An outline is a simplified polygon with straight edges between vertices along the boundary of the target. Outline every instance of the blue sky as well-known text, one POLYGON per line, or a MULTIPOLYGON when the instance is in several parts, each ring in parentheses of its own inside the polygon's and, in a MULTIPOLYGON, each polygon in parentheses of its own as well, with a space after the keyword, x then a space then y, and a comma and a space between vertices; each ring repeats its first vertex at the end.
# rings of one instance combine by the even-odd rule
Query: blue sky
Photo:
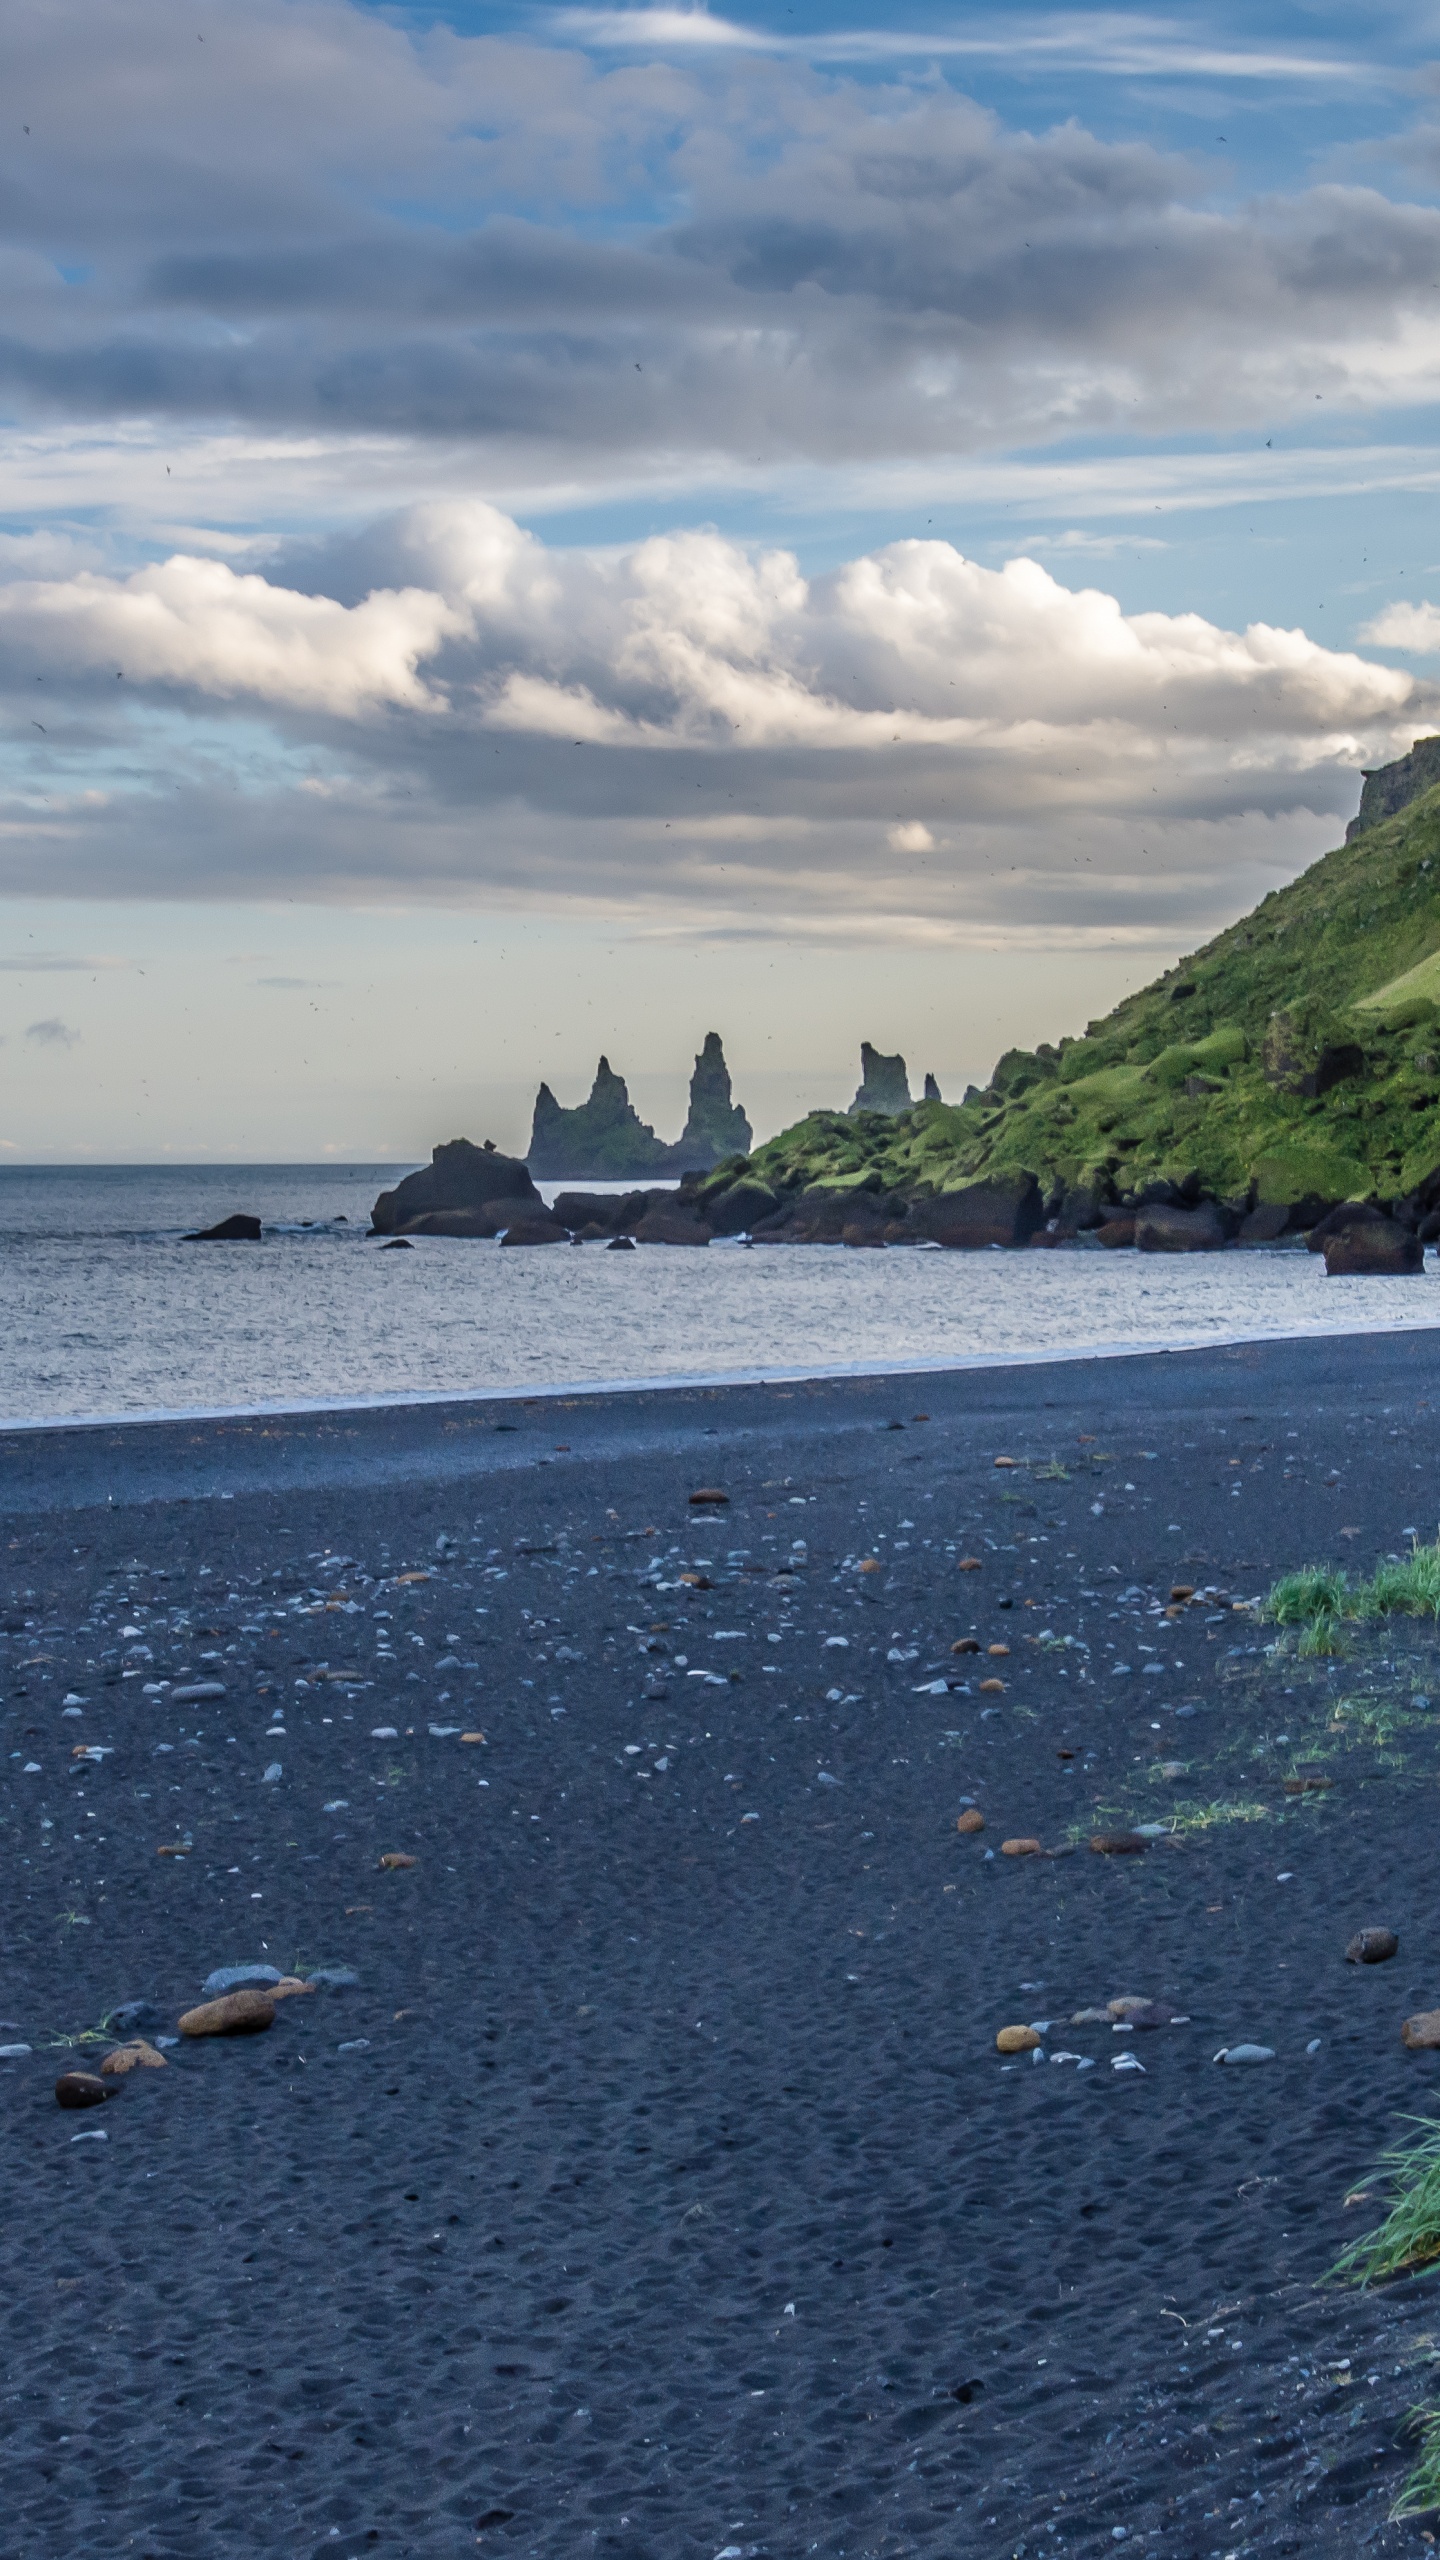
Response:
POLYGON ((16 0, 0 30, 0 302, 0 1150, 16 1155, 410 1153, 429 1147, 434 1113, 516 1145, 540 1074, 570 1097, 606 1047, 663 1126, 680 1117, 689 1056, 717 1026, 759 1128, 847 1092, 862 1035, 961 1085, 1011 1042, 1073 1030, 1337 839, 1361 772, 1440 724, 1440 35, 1433 10, 941 8, 620 9, 370 8, 334 0, 16 0))

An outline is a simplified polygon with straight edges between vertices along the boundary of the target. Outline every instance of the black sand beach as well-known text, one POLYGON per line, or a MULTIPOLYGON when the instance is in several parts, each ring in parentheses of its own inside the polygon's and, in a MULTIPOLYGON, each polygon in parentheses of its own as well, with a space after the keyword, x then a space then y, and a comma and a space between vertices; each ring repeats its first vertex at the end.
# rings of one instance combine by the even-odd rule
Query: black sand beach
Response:
POLYGON ((1401 2048, 1404 2016, 1440 2002, 1435 1910, 1440 1638, 1413 1622, 1357 1634, 1344 1660, 1297 1662, 1239 1603, 1304 1560, 1369 1564, 1434 1529, 1440 1334, 931 1376, 0 1436, 6 1776, 2 2022, 8 2172, 4 2551, 216 2560, 256 2555, 612 2555, 618 2560, 1131 2552, 1162 2560, 1424 2552, 1429 2533, 1384 2521, 1408 2462, 1404 2414, 1432 2391, 1433 2279, 1362 2296, 1318 2282, 1373 2209, 1343 2204, 1408 2115, 1437 2107, 1440 2057, 1401 2048), (266 2034, 172 2046, 101 2109, 62 2112, 53 2085, 123 2002, 168 2036, 214 1967, 353 1968, 357 1982, 286 1999, 266 2034), (1166 2001, 1189 2022, 1128 2035, 1072 2016, 1125 1994, 1166 2001), (1104 1857, 1088 1841, 1180 1810, 1179 1837, 1104 1857), (1369 1923, 1400 1933, 1395 1962, 1347 1966, 1346 1940, 1369 1923), (997 2055, 997 2029, 1045 2021, 1041 2061, 997 2055), (1274 2049, 1248 2068, 1211 2059, 1241 2041, 1274 2049), (1286 1795, 1297 1769, 1331 1777, 1329 1790, 1286 1795), (1005 1857, 1018 1836, 1067 1855, 1005 1857))

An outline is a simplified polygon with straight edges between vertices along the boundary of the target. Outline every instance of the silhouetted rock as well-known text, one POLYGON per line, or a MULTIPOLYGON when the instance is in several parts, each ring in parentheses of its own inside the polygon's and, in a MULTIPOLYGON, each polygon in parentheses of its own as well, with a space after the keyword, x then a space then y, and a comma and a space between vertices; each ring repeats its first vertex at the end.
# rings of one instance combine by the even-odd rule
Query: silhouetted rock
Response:
POLYGON ((923 1097, 925 1101, 940 1101, 942 1098, 938 1082, 933 1073, 927 1072, 924 1079, 923 1097))
POLYGON ((634 1228, 635 1243, 677 1246, 709 1246, 712 1229, 696 1215, 695 1211, 672 1196, 653 1205, 634 1228))
POLYGON ((1263 1204, 1250 1211, 1239 1226, 1238 1241, 1243 1246, 1263 1245, 1277 1242, 1287 1231, 1290 1221, 1290 1210, 1282 1204, 1263 1204))
POLYGON ((718 1193, 705 1199, 703 1214, 716 1233, 728 1236, 751 1233, 759 1223, 775 1215, 780 1205, 777 1195, 767 1185, 743 1177, 718 1193))
POLYGON ((208 1229, 186 1233, 182 1241, 259 1241, 263 1237, 260 1218, 238 1212, 208 1229))
POLYGON ((599 1179, 709 1171, 728 1156, 748 1153, 753 1135, 747 1116, 734 1102, 720 1035, 710 1032, 696 1058, 690 1086, 688 1117, 680 1139, 673 1145, 662 1141, 631 1105, 626 1084, 602 1055, 588 1101, 572 1109, 563 1108, 544 1082, 537 1095, 528 1158, 531 1169, 544 1178, 599 1179))
POLYGON ((1440 735, 1417 739, 1408 754, 1379 769, 1365 769, 1359 813, 1346 829, 1345 843, 1351 843, 1358 835, 1390 818, 1440 782, 1440 735))
POLYGON ((1316 1253, 1324 1251, 1331 1239, 1353 1227, 1385 1222, 1383 1212, 1373 1204, 1361 1201, 1344 1201, 1332 1207, 1310 1227, 1307 1237, 1307 1249, 1316 1253))
POLYGON ((498 1152, 489 1141, 481 1148, 462 1138, 435 1147, 430 1165, 405 1177, 394 1189, 380 1194, 372 1211, 372 1232, 392 1234, 433 1211, 479 1211, 491 1202, 528 1203, 539 1209, 543 1205, 525 1163, 498 1152))
POLYGON ((568 1230, 543 1207, 537 1212, 525 1211, 508 1224, 500 1239, 501 1248, 568 1243, 568 1230))
POLYGON ((849 1117, 868 1111, 897 1116, 913 1107, 904 1057, 898 1053, 890 1057, 879 1052, 867 1041, 861 1041, 862 1079, 849 1109, 849 1117))

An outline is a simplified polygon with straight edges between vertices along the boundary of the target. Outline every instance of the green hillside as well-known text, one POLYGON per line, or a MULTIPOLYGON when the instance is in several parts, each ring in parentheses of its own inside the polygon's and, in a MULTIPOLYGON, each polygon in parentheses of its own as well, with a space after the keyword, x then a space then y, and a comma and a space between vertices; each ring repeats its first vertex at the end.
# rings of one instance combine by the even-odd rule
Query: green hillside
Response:
POLYGON ((748 1169, 774 1189, 881 1187, 921 1198, 1015 1168, 1035 1173, 1045 1188, 1108 1185, 1127 1193, 1160 1176, 1179 1183, 1192 1176, 1213 1196, 1280 1202, 1405 1195, 1440 1165, 1440 786, 1316 862, 1304 875, 1077 1038, 1003 1056, 984 1095, 961 1106, 926 1101, 895 1119, 819 1111, 756 1150, 748 1169))

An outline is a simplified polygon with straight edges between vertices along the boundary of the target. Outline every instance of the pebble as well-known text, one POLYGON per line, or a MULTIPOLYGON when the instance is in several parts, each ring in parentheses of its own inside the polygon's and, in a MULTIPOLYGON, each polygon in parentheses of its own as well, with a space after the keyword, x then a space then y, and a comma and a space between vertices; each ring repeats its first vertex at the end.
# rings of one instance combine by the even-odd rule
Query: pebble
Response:
POLYGON ((1002 1854, 1008 1857, 1019 1857, 1042 1855, 1042 1845, 1038 1839, 1027 1837, 1015 1837, 1002 1842, 1002 1854))
POLYGON ((1345 1961, 1356 1964, 1377 1964, 1393 1958, 1399 1951, 1399 1940, 1394 1932, 1385 1927, 1370 1927, 1358 1931, 1350 1940, 1345 1951, 1345 1961))
POLYGON ((257 1988, 242 1988, 183 2013, 178 2023, 182 2036, 191 2038, 257 2032, 269 2028, 274 2022, 276 2012, 273 2000, 257 1988))
POLYGON ((225 1697, 227 1693, 225 1684, 218 1681, 203 1681, 181 1685, 170 1692, 170 1703, 175 1704, 191 1704, 225 1697))
POLYGON ((358 1987, 360 1978, 357 1972, 347 1967, 328 1967, 315 1970, 308 1978, 311 1987, 321 1987, 331 1989, 358 1987))
POLYGON ((1089 2007, 1072 2014, 1069 2023, 1076 2025, 1104 2024, 1108 2026, 1113 2023, 1110 2008, 1089 2007))
POLYGON ((997 1677, 988 1677, 979 1683, 979 1689, 981 1693, 987 1693, 1004 1694, 1005 1684, 997 1677))
POLYGON ((30 2055, 32 2050, 31 2045, 24 2043, 0 2045, 0 2059, 15 2059, 30 2055))
MULTIPOLYGON (((201 1987, 206 1996, 213 1998, 236 1989, 276 1985, 282 1978, 278 1969, 263 1965, 241 1965, 216 1969, 206 1977, 201 1987)), ((117 2024, 121 2013, 116 2012, 117 2024)))
POLYGON ((1111 2004, 1112 2016, 1117 2016, 1117 2022, 1139 2030, 1158 2029, 1172 2024, 1186 2022, 1182 2013, 1175 2012, 1166 2002, 1149 2000, 1128 2000, 1122 2004, 1111 2004))
POLYGON ((314 1991, 314 1982, 293 1976, 286 1976, 279 1979, 269 1990, 266 1996, 275 2002, 297 1995, 308 1995, 314 1991))
POLYGON ((138 2038, 117 2047, 105 2056, 100 2066, 101 2075, 106 2078, 126 2077, 134 2068, 162 2069, 166 2067, 165 2057, 145 2038, 138 2038))
POLYGON ((1265 2063, 1275 2058, 1274 2050, 1255 2043, 1241 2043, 1234 2046, 1221 2049, 1213 2058, 1216 2062, 1231 2065, 1241 2065, 1265 2063))
POLYGON ((691 1493, 688 1498, 691 1507, 710 1506, 728 1506, 730 1498, 726 1492, 717 1488, 701 1488, 691 1493))
POLYGON ((406 1853, 382 1853, 379 1863, 382 1868, 388 1870, 401 1870, 413 1868, 417 1862, 413 1856, 406 1853))
POLYGON ((1318 1775, 1302 1775, 1284 1780, 1284 1793, 1288 1796, 1302 1796, 1308 1793, 1332 1790, 1335 1783, 1333 1777, 1318 1775))
POLYGON ((1000 2029, 995 2039, 997 2051, 1006 2055, 1035 2050, 1041 2045, 1042 2039, 1036 2029, 1029 2025, 1012 2025, 1000 2029))
POLYGON ((115 2094, 96 2073, 72 2070, 61 2074, 55 2085, 56 2100, 62 2109, 73 2110, 83 2109, 104 2103, 106 2099, 115 2094))
POLYGON ((1188 1774, 1188 1764, 1177 1761, 1168 1761, 1160 1764, 1160 1776, 1167 1781, 1174 1781, 1182 1779, 1188 1774))
POLYGON ((972 1556, 968 1556, 958 1560, 957 1570, 964 1572, 979 1571, 983 1569, 982 1559, 972 1556))
POLYGON ((950 1649, 953 1655, 977 1655, 981 1650, 979 1639, 972 1637, 966 1637, 953 1642, 950 1649))
POLYGON ((1088 1843, 1092 1852, 1104 1856, 1120 1856, 1142 1854, 1147 1846, 1145 1840, 1136 1832, 1093 1835, 1088 1843))
POLYGON ((1409 2050, 1427 2050, 1440 2048, 1440 2011, 1430 2011, 1415 2014, 1405 2020, 1401 2030, 1403 2043, 1409 2050))
POLYGON ((1008 1657, 1010 1650, 1009 1644, 1000 1642, 989 1644, 987 1651, 991 1658, 1008 1657))
POLYGON ((337 2051, 341 2053, 350 2053, 370 2049, 370 2039, 359 2038, 340 2043, 337 2047, 337 2051))
POLYGON ((957 1832, 964 1834, 977 1834, 985 1829, 984 1815, 976 1808, 970 1808, 958 1817, 956 1825, 957 1832))

